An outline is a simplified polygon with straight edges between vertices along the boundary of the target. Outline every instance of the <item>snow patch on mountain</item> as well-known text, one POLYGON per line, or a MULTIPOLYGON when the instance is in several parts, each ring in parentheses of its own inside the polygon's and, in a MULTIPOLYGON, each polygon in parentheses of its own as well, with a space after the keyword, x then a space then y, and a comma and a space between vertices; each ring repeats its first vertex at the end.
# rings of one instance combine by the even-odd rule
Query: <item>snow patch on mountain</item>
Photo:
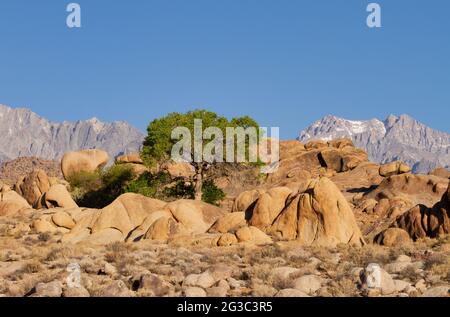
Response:
POLYGON ((414 172, 420 172, 425 173, 437 167, 450 167, 450 134, 438 131, 426 126, 408 115, 403 115, 399 116, 391 115, 383 121, 377 119, 365 120, 350 120, 330 115, 317 121, 305 130, 301 131, 298 139, 303 142, 314 140, 323 140, 327 141, 339 138, 351 138, 356 146, 363 148, 367 151, 371 160, 381 163, 385 163, 397 160, 401 160, 412 166, 414 172))

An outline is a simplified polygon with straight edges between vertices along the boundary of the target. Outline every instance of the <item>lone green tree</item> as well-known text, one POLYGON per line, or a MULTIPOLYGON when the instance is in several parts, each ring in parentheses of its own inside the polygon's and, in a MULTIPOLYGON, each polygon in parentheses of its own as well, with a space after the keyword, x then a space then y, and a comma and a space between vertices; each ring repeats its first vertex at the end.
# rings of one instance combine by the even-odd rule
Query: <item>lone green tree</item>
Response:
POLYGON ((195 168, 195 176, 193 180, 195 191, 195 200, 202 200, 202 190, 205 173, 211 165, 228 161, 231 155, 235 156, 234 150, 238 146, 243 146, 244 143, 246 153, 249 154, 248 147, 250 143, 250 135, 243 140, 238 138, 236 143, 234 141, 236 136, 232 135, 233 143, 230 145, 226 143, 232 138, 228 135, 235 129, 242 129, 255 128, 258 138, 260 134, 259 125, 255 120, 247 116, 236 118, 230 120, 213 112, 205 110, 195 110, 184 113, 171 113, 161 118, 153 120, 149 125, 147 129, 148 134, 144 142, 142 153, 142 157, 147 164, 150 165, 167 161, 173 158, 174 148, 183 138, 189 150, 187 151, 185 146, 182 153, 178 151, 179 155, 184 157, 184 161, 189 163, 195 168), (203 156, 203 149, 210 149, 214 157, 205 160, 203 156), (198 130, 198 120, 201 120, 201 131, 198 130), (202 150, 200 159, 198 155, 198 148, 202 150), (231 145, 233 153, 228 150, 231 145), (181 128, 181 133, 175 132, 181 128))

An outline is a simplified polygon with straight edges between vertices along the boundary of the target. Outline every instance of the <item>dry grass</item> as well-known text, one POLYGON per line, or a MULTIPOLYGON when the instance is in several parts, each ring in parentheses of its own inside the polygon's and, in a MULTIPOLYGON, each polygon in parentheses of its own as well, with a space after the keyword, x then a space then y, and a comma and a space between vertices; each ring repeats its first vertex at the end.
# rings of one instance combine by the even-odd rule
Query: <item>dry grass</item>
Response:
MULTIPOLYGON (((131 287, 132 280, 143 274, 155 273, 171 285, 171 295, 182 294, 182 283, 186 275, 202 273, 215 264, 224 264, 233 268, 232 277, 241 283, 242 288, 230 290, 229 294, 233 296, 272 296, 276 291, 292 287, 292 281, 301 276, 312 274, 322 277, 325 281, 316 296, 362 296, 359 277, 352 273, 353 269, 366 267, 370 263, 377 263, 383 266, 396 260, 399 255, 408 255, 414 261, 423 261, 424 265, 423 271, 408 267, 394 278, 414 283, 423 277, 431 285, 450 284, 450 235, 436 239, 425 239, 406 246, 389 248, 371 244, 360 247, 340 245, 334 248, 326 248, 317 246, 303 247, 293 242, 277 242, 271 245, 262 247, 242 245, 224 248, 217 248, 191 244, 165 245, 146 240, 136 243, 113 243, 105 246, 56 244, 58 235, 25 233, 21 235, 8 236, 8 230, 16 224, 17 220, 5 222, 0 220, 0 268, 23 263, 23 267, 6 276, 0 276, 0 293, 24 295, 28 292, 39 282, 48 282, 56 279, 63 281, 67 274, 66 268, 69 263, 79 263, 82 269, 83 284, 92 296, 101 296, 103 290, 112 280, 111 276, 99 274, 105 267, 105 261, 111 264, 118 270, 113 279, 121 279, 131 287), (300 270, 286 278, 279 278, 273 275, 273 268, 287 266, 300 270)), ((143 297, 152 296, 150 291, 138 290, 135 295, 143 297)))

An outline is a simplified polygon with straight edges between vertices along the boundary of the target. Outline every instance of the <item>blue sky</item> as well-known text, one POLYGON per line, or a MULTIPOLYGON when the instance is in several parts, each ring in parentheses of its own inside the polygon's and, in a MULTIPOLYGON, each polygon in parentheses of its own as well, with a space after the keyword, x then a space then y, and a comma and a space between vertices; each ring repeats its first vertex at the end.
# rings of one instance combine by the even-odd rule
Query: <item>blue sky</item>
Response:
POLYGON ((156 0, 79 0, 82 10, 82 29, 69 29, 66 25, 66 5, 72 1, 54 0, 31 1, 23 0, 0 0, 0 103, 15 107, 26 106, 41 115, 55 121, 86 119, 95 116, 104 121, 125 120, 144 130, 150 120, 170 112, 206 108, 229 117, 250 114, 264 126, 280 126, 282 138, 293 138, 303 128, 325 115, 332 114, 352 119, 385 118, 389 113, 399 114, 406 113, 435 128, 449 132, 450 98, 450 2, 446 0, 393 0, 377 1, 382 7, 382 29, 369 29, 366 25, 366 6, 373 1, 359 0, 156 0))

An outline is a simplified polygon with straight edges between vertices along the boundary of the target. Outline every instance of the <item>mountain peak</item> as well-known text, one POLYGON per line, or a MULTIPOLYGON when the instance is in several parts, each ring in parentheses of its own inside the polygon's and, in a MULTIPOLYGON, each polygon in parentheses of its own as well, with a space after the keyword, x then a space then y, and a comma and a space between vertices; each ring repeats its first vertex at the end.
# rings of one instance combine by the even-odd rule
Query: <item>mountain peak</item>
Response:
POLYGON ((108 152, 111 158, 121 154, 139 151, 143 141, 144 135, 139 130, 125 122, 104 123, 95 117, 84 121, 55 123, 43 118, 26 108, 12 108, 0 104, 0 131, 3 141, 0 147, 0 162, 21 157, 28 157, 32 156, 50 160, 60 159, 65 152, 84 149, 100 148, 108 152))
POLYGON ((339 138, 351 138, 357 146, 365 149, 368 153, 371 160, 381 163, 385 163, 397 160, 401 160, 411 165, 415 172, 427 172, 437 167, 441 166, 445 167, 450 166, 450 134, 434 130, 421 123, 409 115, 405 114, 398 116, 391 114, 383 122, 377 119, 357 121, 344 119, 330 115, 326 116, 301 132, 298 139, 303 142, 315 139, 328 140, 339 138))

